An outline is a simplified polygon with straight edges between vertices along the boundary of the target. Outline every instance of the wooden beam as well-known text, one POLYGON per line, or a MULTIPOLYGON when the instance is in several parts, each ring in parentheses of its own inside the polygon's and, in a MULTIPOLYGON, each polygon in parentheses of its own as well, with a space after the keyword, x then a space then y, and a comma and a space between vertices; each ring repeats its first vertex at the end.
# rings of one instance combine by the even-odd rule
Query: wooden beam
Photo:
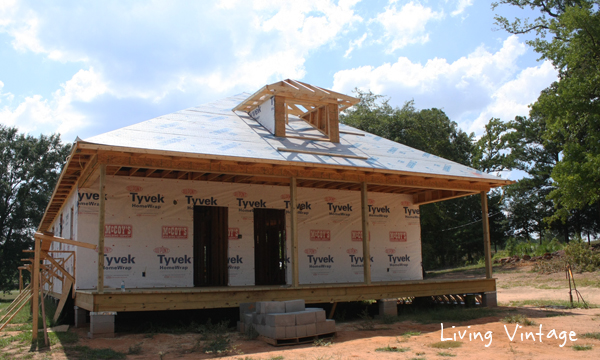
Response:
POLYGON ((331 104, 326 107, 327 115, 327 119, 328 133, 330 141, 334 143, 340 143, 339 132, 339 119, 338 106, 331 104))
POLYGON ((453 199, 473 195, 478 193, 474 192, 465 192, 449 190, 430 190, 428 191, 421 191, 413 194, 413 205, 421 205, 453 199))
POLYGON ((491 246, 490 241, 490 234, 488 213, 488 209, 487 192, 481 192, 482 217, 483 229, 484 251, 486 275, 487 280, 492 278, 491 246))
POLYGON ((67 279, 67 280, 63 282, 63 287, 61 297, 58 305, 55 311, 53 321, 56 323, 66 303, 70 289, 73 283, 70 279, 67 279))
POLYGON ((74 277, 69 273, 50 255, 45 252, 42 252, 41 255, 44 259, 49 261, 53 265, 66 277, 74 283, 75 281, 74 277))
POLYGON ((369 216, 368 206, 368 202, 367 183, 363 182, 361 185, 361 204, 362 226, 363 257, 364 282, 367 286, 371 284, 370 252, 369 222, 368 216, 369 216))
POLYGON ((34 248, 35 252, 33 266, 33 270, 31 279, 32 287, 32 342, 37 342, 39 323, 39 284, 41 245, 41 241, 39 238, 35 238, 35 244, 34 248))
POLYGON ((289 204, 290 208, 291 230, 291 241, 292 257, 291 255, 292 263, 292 287, 299 287, 299 276, 298 253, 298 230, 297 207, 297 180, 294 176, 290 180, 290 202, 289 204))
POLYGON ((100 196, 99 213, 98 244, 97 253, 98 251, 97 266, 97 288, 99 293, 102 293, 104 290, 104 253, 105 219, 105 210, 106 204, 105 199, 106 177, 106 164, 100 164, 100 179, 99 190, 100 196))
POLYGON ((286 137, 286 124, 285 120, 286 116, 286 109, 285 98, 278 96, 274 96, 274 120, 275 122, 274 127, 275 127, 274 131, 274 135, 278 137, 286 137))
MULTIPOLYGON (((61 243, 77 246, 94 250, 96 250, 97 246, 97 245, 92 244, 63 238, 43 234, 37 231, 34 235, 35 238, 38 238, 45 241, 53 242, 55 241, 61 243)), ((57 251, 51 251, 54 252, 59 252, 57 251)))

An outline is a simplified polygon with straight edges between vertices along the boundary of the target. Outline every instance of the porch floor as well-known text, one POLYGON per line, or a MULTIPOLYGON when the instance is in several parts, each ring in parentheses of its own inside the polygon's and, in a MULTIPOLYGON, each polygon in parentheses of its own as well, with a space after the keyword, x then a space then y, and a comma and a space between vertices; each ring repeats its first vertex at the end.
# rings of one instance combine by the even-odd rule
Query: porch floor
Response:
POLYGON ((304 299, 306 303, 340 302, 408 297, 415 297, 454 294, 480 293, 496 291, 496 279, 484 279, 467 279, 403 281, 395 282, 377 282, 367 285, 363 283, 321 284, 300 285, 299 287, 283 286, 243 286, 180 288, 141 288, 127 289, 124 293, 117 289, 107 289, 101 294, 94 290, 76 290, 75 305, 89 311, 147 311, 200 309, 238 307, 241 303, 261 301, 282 301, 296 299, 304 299))

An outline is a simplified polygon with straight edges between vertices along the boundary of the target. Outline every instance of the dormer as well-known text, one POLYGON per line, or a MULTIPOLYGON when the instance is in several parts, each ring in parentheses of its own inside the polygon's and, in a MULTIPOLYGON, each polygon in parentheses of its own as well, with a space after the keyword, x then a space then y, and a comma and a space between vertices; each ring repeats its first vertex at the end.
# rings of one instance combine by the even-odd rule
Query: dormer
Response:
POLYGON ((263 87, 234 108, 233 111, 242 111, 247 113, 274 135, 280 137, 286 137, 286 126, 289 122, 289 116, 295 116, 309 124, 323 134, 326 140, 339 144, 339 112, 359 102, 358 98, 353 97, 294 80, 286 79, 263 87))

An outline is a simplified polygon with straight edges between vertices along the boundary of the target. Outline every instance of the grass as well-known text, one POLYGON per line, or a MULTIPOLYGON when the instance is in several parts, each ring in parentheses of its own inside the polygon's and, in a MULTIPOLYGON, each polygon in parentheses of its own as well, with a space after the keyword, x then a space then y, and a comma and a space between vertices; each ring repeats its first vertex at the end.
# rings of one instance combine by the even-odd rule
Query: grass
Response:
POLYGON ((313 344, 314 346, 319 347, 327 347, 332 345, 333 344, 331 340, 327 339, 316 339, 313 344))
POLYGON ((437 354, 438 356, 447 357, 455 357, 456 355, 457 354, 453 354, 448 352, 438 352, 437 354))
POLYGON ((517 323, 526 326, 535 325, 536 323, 525 316, 520 314, 509 316, 508 316, 501 320, 504 322, 511 324, 517 323))
POLYGON ((93 349, 87 346, 75 346, 73 347, 65 348, 65 352, 76 352, 79 359, 92 360, 117 360, 126 358, 126 354, 110 349, 105 348, 101 349, 93 349))
POLYGON ((410 338, 409 337, 413 336, 417 336, 421 334, 421 332, 419 331, 408 331, 402 334, 403 338, 404 337, 410 338))
POLYGON ((571 307, 570 301, 564 300, 521 300, 519 301, 510 301, 508 306, 519 307, 525 306, 544 307, 553 307, 574 308, 586 309, 589 308, 598 308, 598 306, 594 304, 586 303, 588 304, 579 303, 574 300, 573 307, 571 307))
POLYGON ((592 333, 586 333, 580 336, 583 338, 593 339, 600 340, 600 332, 596 332, 592 333))
POLYGON ((387 346, 382 348, 378 348, 374 350, 377 352, 405 352, 410 350, 410 348, 398 347, 390 347, 389 345, 387 346))
POLYGON ((572 346, 572 349, 576 351, 583 351, 592 350, 593 346, 588 344, 584 345, 576 345, 572 346))
POLYGON ((442 341, 434 343, 433 343, 429 345, 430 347, 440 349, 448 349, 457 348, 462 346, 462 342, 458 341, 442 341))

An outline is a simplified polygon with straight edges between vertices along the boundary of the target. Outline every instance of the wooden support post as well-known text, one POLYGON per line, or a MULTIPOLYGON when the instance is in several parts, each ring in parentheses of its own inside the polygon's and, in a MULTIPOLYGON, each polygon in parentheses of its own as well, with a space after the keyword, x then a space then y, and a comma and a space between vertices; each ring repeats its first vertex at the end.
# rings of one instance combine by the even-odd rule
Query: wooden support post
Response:
POLYGON ((370 254, 369 222, 368 221, 368 204, 367 183, 363 182, 361 185, 361 203, 362 225, 363 256, 364 281, 367 286, 371 284, 370 254))
POLYGON ((329 313, 328 319, 332 319, 335 313, 336 308, 337 306, 337 302, 334 302, 331 309, 329 313))
POLYGON ((297 207, 297 179, 294 177, 292 177, 290 183, 290 208, 291 230, 291 244, 292 254, 291 258, 292 268, 292 287, 299 287, 299 277, 298 254, 298 230, 297 207))
MULTIPOLYGON (((49 344, 48 336, 47 331, 47 327, 45 315, 45 303, 43 293, 43 285, 41 285, 42 287, 41 305, 42 311, 42 318, 44 337, 44 341, 46 346, 50 345, 49 344)), ((42 284, 42 275, 40 272, 40 284, 42 284)))
POLYGON ((21 293, 23 289, 23 284, 22 269, 19 269, 19 293, 21 293))
POLYGON ((105 198, 106 168, 106 164, 100 164, 100 188, 99 221, 98 254, 98 268, 97 287, 98 293, 103 293, 104 289, 104 245, 105 223, 105 198))
POLYGON ((285 129, 286 124, 285 120, 286 114, 286 109, 285 98, 278 96, 274 96, 274 104, 275 136, 281 137, 285 137, 286 133, 286 127, 285 129))
POLYGON ((488 210, 487 193, 483 191, 481 193, 482 217, 483 229, 484 251, 485 260, 486 276, 487 280, 492 278, 491 246, 490 241, 490 232, 489 225, 488 210))
POLYGON ((32 312, 32 342, 36 342, 37 340, 39 324, 38 320, 39 316, 39 306, 40 266, 41 241, 39 238, 35 238, 35 246, 34 248, 35 252, 33 266, 33 271, 31 275, 32 293, 32 304, 31 308, 32 312))
POLYGON ((338 104, 327 104, 328 122, 328 128, 329 126, 328 132, 329 138, 331 142, 338 143, 340 142, 339 135, 339 119, 338 104))

